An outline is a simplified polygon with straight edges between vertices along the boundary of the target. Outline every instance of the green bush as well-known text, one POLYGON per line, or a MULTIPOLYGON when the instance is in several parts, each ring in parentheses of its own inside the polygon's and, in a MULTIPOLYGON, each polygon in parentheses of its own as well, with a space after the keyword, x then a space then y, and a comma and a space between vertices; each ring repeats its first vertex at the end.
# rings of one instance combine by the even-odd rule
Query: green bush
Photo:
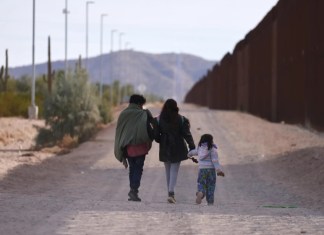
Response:
POLYGON ((28 117, 28 108, 30 104, 30 95, 25 93, 3 92, 5 93, 0 93, 0 116, 3 117, 9 117, 13 116, 28 117))
MULTIPOLYGON (((82 73, 76 73, 66 77, 62 74, 56 78, 52 95, 49 95, 44 102, 44 109, 43 111, 46 124, 49 125, 49 129, 52 133, 52 135, 46 132, 45 135, 51 136, 54 140, 58 141, 62 140, 65 135, 69 135, 72 137, 77 137, 80 142, 85 141, 94 134, 97 129, 97 125, 101 120, 99 111, 95 96, 92 91, 86 75, 82 73)), ((37 144, 41 143, 40 139, 37 144)))
MULTIPOLYGON (((16 79, 9 79, 7 85, 7 92, 0 92, 0 117, 8 117, 17 116, 24 117, 28 118, 28 108, 31 104, 31 90, 30 86, 31 82, 31 78, 24 74, 20 79, 14 80, 16 79)), ((35 102, 39 109, 38 117, 42 117, 43 113, 43 106, 45 94, 44 89, 37 84, 38 79, 36 82, 36 87, 35 102)))
POLYGON ((36 135, 36 140, 37 146, 52 146, 56 144, 57 140, 54 138, 53 133, 51 130, 45 128, 41 128, 39 131, 37 137, 36 135))
POLYGON ((110 93, 107 91, 110 89, 106 89, 106 90, 103 94, 102 100, 100 101, 98 106, 101 118, 103 123, 106 124, 112 121, 112 107, 110 99, 110 93))

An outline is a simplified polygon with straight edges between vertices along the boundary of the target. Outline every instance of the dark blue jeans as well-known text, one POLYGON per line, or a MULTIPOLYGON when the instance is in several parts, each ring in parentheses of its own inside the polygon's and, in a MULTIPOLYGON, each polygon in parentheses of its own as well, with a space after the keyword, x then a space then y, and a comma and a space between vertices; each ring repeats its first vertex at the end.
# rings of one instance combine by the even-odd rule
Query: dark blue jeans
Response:
POLYGON ((129 166, 129 174, 130 188, 137 191, 139 190, 142 175, 144 164, 145 159, 145 155, 141 155, 143 156, 133 157, 127 157, 128 162, 129 166))

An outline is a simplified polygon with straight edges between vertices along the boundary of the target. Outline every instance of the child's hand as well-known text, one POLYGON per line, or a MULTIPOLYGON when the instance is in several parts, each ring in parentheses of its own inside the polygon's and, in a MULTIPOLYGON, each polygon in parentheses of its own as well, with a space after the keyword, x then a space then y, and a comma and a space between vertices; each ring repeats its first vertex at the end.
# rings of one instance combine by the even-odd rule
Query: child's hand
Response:
POLYGON ((217 176, 220 176, 225 177, 225 176, 224 172, 220 171, 218 173, 217 171, 217 176))

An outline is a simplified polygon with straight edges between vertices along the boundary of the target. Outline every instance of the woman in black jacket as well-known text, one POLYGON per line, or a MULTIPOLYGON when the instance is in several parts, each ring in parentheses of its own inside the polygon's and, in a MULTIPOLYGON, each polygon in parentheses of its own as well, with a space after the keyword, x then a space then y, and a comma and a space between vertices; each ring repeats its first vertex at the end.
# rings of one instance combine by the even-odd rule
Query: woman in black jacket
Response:
POLYGON ((195 145, 190 130, 190 124, 188 119, 178 113, 179 109, 176 101, 172 99, 168 99, 165 103, 159 116, 155 118, 154 134, 155 140, 160 145, 159 152, 159 160, 164 163, 166 172, 166 176, 168 191, 168 203, 175 203, 174 188, 176 184, 179 169, 181 161, 189 159, 187 158, 188 151, 188 145, 190 150, 195 149, 195 145))

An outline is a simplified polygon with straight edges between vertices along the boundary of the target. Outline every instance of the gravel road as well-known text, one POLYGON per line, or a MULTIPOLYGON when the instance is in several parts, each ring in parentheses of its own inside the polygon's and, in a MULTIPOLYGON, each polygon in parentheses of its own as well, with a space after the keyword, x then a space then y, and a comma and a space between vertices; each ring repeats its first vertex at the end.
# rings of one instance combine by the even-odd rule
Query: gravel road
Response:
MULTIPOLYGON (((23 164, 10 171, 0 182, 0 234, 44 235, 49 234, 217 234, 324 234, 324 214, 323 189, 323 154, 324 144, 323 137, 297 127, 270 123, 246 114, 211 110, 190 105, 183 105, 180 109, 181 113, 190 119, 192 132, 196 143, 202 133, 212 133, 219 148, 220 161, 223 166, 226 176, 217 178, 217 189, 214 206, 207 206, 205 202, 200 205, 195 205, 197 165, 187 160, 181 165, 175 193, 178 204, 168 204, 164 170, 163 164, 158 161, 158 146, 155 142, 145 162, 140 195, 142 202, 128 202, 128 173, 113 155, 115 123, 103 130, 92 140, 81 145, 68 154, 45 159, 38 164, 23 164), (302 177, 302 169, 308 168, 304 162, 289 170, 291 156, 300 156, 307 150, 313 153, 316 149, 318 165, 318 178, 311 181, 298 183, 298 177, 302 177), (301 144, 296 140, 303 139, 312 141, 301 144)), ((151 106, 152 113, 156 115, 159 111, 151 106)))

